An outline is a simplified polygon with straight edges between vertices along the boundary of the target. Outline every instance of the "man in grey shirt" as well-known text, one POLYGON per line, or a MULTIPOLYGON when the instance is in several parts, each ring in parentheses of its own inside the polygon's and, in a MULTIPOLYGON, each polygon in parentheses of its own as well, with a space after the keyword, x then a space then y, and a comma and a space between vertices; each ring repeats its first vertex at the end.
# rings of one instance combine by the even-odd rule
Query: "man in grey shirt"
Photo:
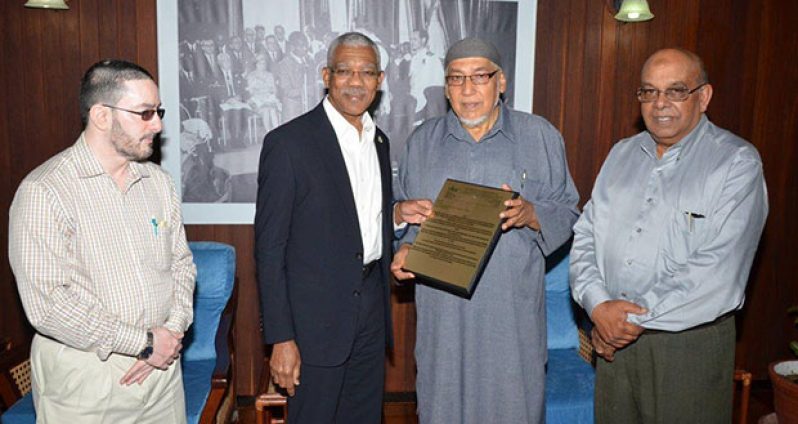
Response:
MULTIPOLYGON (((399 199, 435 198, 447 178, 518 191, 522 197, 505 202, 508 207, 501 215, 503 231, 472 298, 466 299, 423 285, 416 286, 417 331, 416 345, 418 410, 420 423, 543 423, 546 350, 546 331, 544 289, 545 257, 568 240, 577 217, 578 195, 568 171, 562 137, 552 125, 540 117, 509 109, 499 99, 507 87, 498 51, 490 44, 478 39, 464 39, 453 45, 446 54, 446 94, 452 108, 446 115, 425 121, 409 138, 399 172, 398 186, 395 191, 399 199)), ((402 269, 408 250, 419 228, 410 226, 390 268, 399 280, 415 277, 402 269)))
POLYGON ((595 325, 592 336, 598 355, 596 395, 596 423, 688 422, 723 423, 731 422, 735 329, 731 314, 742 307, 747 278, 767 214, 767 194, 759 155, 753 145, 711 123, 704 114, 713 94, 702 62, 693 52, 667 48, 655 53, 644 63, 637 95, 647 130, 615 144, 597 178, 591 197, 574 229, 570 274, 574 299, 585 308, 595 325))

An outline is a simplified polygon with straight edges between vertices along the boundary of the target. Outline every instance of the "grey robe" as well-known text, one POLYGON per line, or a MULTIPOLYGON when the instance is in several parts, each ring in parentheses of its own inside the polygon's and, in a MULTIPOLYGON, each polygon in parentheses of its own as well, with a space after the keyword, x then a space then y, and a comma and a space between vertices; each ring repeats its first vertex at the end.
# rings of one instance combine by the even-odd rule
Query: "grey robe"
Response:
MULTIPOLYGON (((435 199, 445 180, 451 178, 497 187, 506 182, 535 206, 541 226, 540 233, 527 228, 510 230, 502 235, 472 298, 468 300, 421 284, 416 285, 417 329, 416 345, 418 410, 421 423, 469 423, 543 423, 546 350, 546 332, 544 286, 545 256, 568 240, 577 217, 578 194, 568 171, 562 138, 558 131, 543 118, 502 107, 498 121, 479 143, 474 142, 451 111, 445 116, 428 120, 413 132, 407 143, 395 191, 400 200, 418 198, 435 199)), ((411 227, 400 241, 404 243, 412 243, 418 227, 411 227)))

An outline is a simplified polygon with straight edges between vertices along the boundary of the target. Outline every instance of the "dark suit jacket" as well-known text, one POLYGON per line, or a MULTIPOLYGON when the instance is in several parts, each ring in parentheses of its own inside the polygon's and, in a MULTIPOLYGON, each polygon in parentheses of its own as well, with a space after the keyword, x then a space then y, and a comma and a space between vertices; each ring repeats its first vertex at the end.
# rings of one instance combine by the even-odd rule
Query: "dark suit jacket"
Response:
MULTIPOLYGON (((266 135, 260 158, 255 223, 255 252, 263 318, 264 340, 269 344, 296 339, 303 363, 321 366, 338 366, 346 360, 353 344, 358 300, 353 294, 355 287, 362 279, 363 247, 354 200, 344 160, 334 131, 321 104, 311 111, 275 129, 266 135)), ((392 258, 391 243, 393 234, 391 176, 388 138, 378 129, 374 140, 381 169, 383 218, 382 270, 386 333, 389 346, 391 342, 389 267, 392 258)))

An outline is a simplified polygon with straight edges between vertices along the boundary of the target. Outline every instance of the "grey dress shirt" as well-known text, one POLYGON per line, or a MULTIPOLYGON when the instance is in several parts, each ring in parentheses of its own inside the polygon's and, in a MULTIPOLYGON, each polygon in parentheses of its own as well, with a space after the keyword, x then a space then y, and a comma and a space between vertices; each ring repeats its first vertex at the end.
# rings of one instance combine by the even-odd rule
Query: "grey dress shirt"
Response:
POLYGON ((610 152, 597 178, 592 195, 574 229, 575 236, 571 252, 570 276, 574 299, 590 313, 600 303, 614 299, 626 300, 647 308, 648 312, 642 315, 629 315, 628 321, 649 329, 679 331, 712 321, 723 314, 742 308, 748 275, 768 211, 766 187, 760 157, 754 146, 731 133, 716 126, 703 116, 695 129, 658 159, 656 153, 656 143, 646 131, 617 143, 610 152))

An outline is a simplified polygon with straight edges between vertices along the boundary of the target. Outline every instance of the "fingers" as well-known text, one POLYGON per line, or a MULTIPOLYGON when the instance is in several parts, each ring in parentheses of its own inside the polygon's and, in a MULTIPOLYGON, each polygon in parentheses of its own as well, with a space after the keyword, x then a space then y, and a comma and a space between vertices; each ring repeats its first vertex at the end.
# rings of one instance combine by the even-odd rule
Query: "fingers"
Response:
POLYGON ((414 199, 396 203, 394 222, 398 225, 404 222, 415 224, 420 224, 433 216, 433 202, 427 199, 414 199))
POLYGON ((539 225, 533 205, 521 197, 508 200, 503 204, 508 208, 499 214, 499 217, 505 221, 502 224, 502 229, 506 231, 511 228, 529 227, 539 231, 539 225))
POLYGON ((600 356, 606 360, 611 362, 614 358, 615 349, 604 341, 601 337, 596 327, 594 327, 591 333, 591 339, 595 352, 600 356))
POLYGON ((289 396, 295 395, 295 386, 299 385, 300 381, 299 377, 301 362, 299 351, 294 341, 291 340, 286 342, 278 343, 274 345, 270 362, 270 369, 272 373, 272 378, 276 385, 283 388, 288 392, 289 396))
POLYGON ((623 301, 618 301, 620 309, 624 312, 633 314, 640 315, 647 313, 647 309, 641 306, 631 302, 623 301))
POLYGON ((146 378, 150 375, 154 368, 142 360, 137 360, 134 364, 119 381, 120 385, 128 386, 134 383, 142 384, 146 378))
POLYGON ((623 347, 636 340, 642 332, 643 328, 628 322, 627 317, 630 309, 638 310, 642 309, 639 306, 629 302, 617 300, 602 302, 593 309, 591 317, 601 338, 607 343, 617 349, 623 347))
POLYGON ((396 279, 401 281, 402 280, 412 279, 416 277, 413 273, 404 271, 403 268, 405 264, 406 257, 410 250, 410 244, 402 244, 395 254, 393 260, 391 264, 390 269, 396 279))

